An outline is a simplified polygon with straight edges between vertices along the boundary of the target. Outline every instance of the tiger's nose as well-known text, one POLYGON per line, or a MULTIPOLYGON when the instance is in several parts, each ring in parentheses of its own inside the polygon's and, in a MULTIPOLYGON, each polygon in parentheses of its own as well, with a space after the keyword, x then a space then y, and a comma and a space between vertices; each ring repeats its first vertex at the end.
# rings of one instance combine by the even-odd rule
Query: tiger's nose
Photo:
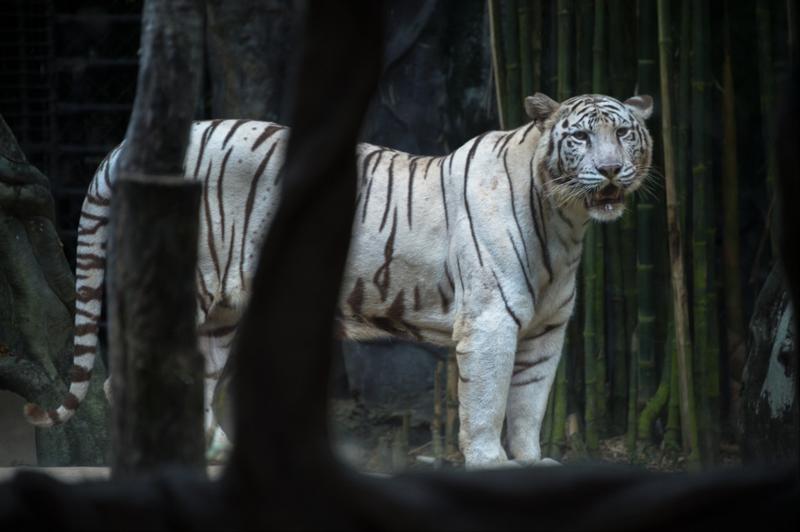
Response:
POLYGON ((608 179, 613 181, 619 174, 622 168, 622 165, 613 163, 615 164, 605 164, 596 166, 597 171, 602 175, 608 179))

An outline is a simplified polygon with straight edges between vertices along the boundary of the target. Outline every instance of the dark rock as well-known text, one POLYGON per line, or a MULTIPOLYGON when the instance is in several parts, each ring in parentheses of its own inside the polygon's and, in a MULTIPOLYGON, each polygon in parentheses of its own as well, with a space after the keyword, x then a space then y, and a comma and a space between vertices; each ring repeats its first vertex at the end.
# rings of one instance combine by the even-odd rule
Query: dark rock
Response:
POLYGON ((745 366, 743 376, 741 427, 743 459, 748 462, 769 463, 789 462, 798 459, 798 437, 797 362, 795 332, 795 314, 780 267, 774 267, 767 279, 758 297, 750 325, 745 366))

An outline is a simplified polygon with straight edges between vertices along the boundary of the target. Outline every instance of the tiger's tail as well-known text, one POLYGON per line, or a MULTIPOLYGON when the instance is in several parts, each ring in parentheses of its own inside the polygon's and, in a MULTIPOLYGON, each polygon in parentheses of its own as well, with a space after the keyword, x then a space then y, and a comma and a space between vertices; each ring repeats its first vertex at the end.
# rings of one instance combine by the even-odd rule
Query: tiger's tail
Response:
POLYGON ((101 163, 91 183, 82 207, 78 231, 77 250, 74 359, 69 372, 69 390, 61 405, 55 410, 46 410, 36 404, 29 403, 24 406, 24 414, 28 421, 35 426, 45 428, 66 422, 72 417, 87 394, 95 359, 98 353, 98 336, 102 302, 106 257, 106 244, 111 196, 111 182, 110 167, 117 148, 101 163))

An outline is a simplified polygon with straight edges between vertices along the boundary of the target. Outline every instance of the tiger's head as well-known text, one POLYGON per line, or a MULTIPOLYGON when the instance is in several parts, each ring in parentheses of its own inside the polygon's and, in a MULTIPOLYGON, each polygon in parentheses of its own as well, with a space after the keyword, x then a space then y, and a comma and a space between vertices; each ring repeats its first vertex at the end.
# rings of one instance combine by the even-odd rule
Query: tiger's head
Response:
POLYGON ((640 187, 649 173, 652 156, 652 139, 644 122, 652 114, 653 102, 650 96, 635 96, 622 102, 605 95, 584 95, 571 98, 560 104, 543 94, 538 93, 525 99, 525 111, 535 122, 541 133, 535 159, 546 192, 559 206, 574 205, 585 208, 590 218, 600 221, 612 221, 623 215, 625 195, 633 192, 640 187))

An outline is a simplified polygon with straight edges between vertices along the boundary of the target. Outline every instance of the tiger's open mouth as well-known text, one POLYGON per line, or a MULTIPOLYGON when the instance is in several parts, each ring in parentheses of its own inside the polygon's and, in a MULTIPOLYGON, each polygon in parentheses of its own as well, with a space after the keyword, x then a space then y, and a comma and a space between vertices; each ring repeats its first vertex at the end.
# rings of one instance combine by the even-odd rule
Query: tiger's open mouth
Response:
POLYGON ((586 197, 586 207, 591 208, 612 211, 617 205, 621 205, 624 200, 624 192, 622 188, 614 185, 608 185, 603 188, 593 192, 593 193, 586 197))

